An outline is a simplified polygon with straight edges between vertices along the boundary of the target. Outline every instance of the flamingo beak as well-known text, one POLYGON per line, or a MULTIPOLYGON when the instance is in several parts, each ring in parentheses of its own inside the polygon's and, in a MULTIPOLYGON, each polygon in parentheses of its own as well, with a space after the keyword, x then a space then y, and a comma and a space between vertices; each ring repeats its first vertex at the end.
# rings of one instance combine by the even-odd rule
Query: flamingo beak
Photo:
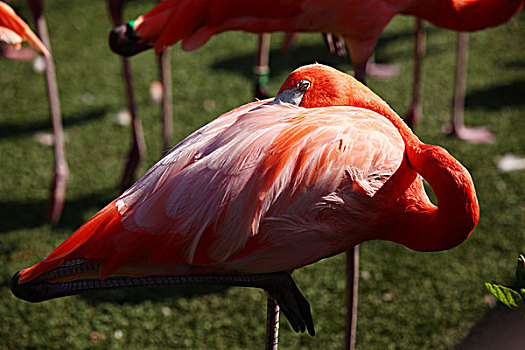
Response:
POLYGON ((127 57, 132 56, 153 47, 153 44, 146 40, 144 40, 137 36, 134 30, 130 24, 126 22, 126 24, 116 27, 110 32, 109 39, 109 44, 112 51, 122 56, 127 57))
POLYGON ((100 268, 100 264, 93 264, 91 260, 79 258, 67 261, 55 268, 37 277, 30 281, 20 281, 21 274, 23 270, 16 272, 12 279, 10 287, 13 294, 20 299, 31 302, 39 302, 63 296, 78 294, 84 291, 109 288, 113 282, 108 283, 109 279, 103 280, 90 276, 89 273, 95 273, 100 268), (71 276, 79 277, 77 279, 71 278, 71 276), (87 273, 88 275, 80 276, 83 273, 87 273))
POLYGON ((292 88, 284 90, 276 96, 272 104, 278 104, 282 103, 291 104, 296 106, 300 106, 306 92, 310 86, 310 82, 306 80, 302 80, 296 85, 292 88))
POLYGON ((41 298, 40 296, 35 297, 31 291, 25 286, 20 284, 19 281, 20 271, 13 276, 11 283, 11 290, 14 295, 20 299, 31 302, 37 302, 41 301, 46 300, 45 298, 41 298))

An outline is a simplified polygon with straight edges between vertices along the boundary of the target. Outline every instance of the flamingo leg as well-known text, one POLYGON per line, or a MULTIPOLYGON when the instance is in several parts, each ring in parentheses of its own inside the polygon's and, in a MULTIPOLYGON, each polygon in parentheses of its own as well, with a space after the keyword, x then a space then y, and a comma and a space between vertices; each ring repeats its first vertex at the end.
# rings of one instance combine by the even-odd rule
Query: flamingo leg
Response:
POLYGON ((468 55, 468 34, 464 32, 458 33, 457 53, 456 76, 452 121, 451 125, 445 126, 444 130, 447 135, 454 136, 464 141, 474 143, 491 143, 493 140, 493 134, 485 127, 468 127, 464 125, 464 108, 466 85, 466 75, 468 55))
POLYGON ((422 113, 421 100, 421 87, 422 65, 423 59, 425 55, 425 48, 426 34, 423 27, 423 21, 419 18, 415 18, 415 40, 414 57, 413 78, 412 97, 411 106, 404 119, 408 126, 413 129, 417 123, 421 120, 422 113))
MULTIPOLYGON (((142 122, 137 112, 133 88, 129 60, 125 57, 121 57, 122 67, 122 73, 125 81, 127 101, 128 108, 131 116, 132 123, 132 145, 128 153, 128 159, 122 175, 121 184, 121 188, 124 190, 130 187, 135 181, 139 165, 145 157, 146 149, 142 127, 142 122)), ((109 0, 108 4, 111 18, 114 26, 120 25, 122 21, 123 0, 109 0)))
MULTIPOLYGON (((103 279, 81 280, 66 282, 49 282, 68 275, 92 269, 99 266, 83 265, 83 261, 79 258, 80 262, 68 262, 28 283, 19 283, 20 271, 14 275, 11 282, 11 289, 14 295, 29 302, 38 302, 60 297, 91 291, 128 288, 188 285, 214 285, 261 288, 267 292, 271 298, 275 300, 296 332, 303 332, 307 330, 310 335, 314 335, 315 331, 309 303, 300 291, 291 276, 285 272, 238 275, 204 275, 170 276, 132 277, 119 277, 103 279)), ((276 320, 279 314, 272 314, 271 317, 276 320)), ((275 340, 277 335, 272 331, 275 340)), ((274 308, 274 312, 278 309, 274 308)))
POLYGON ((346 318, 345 349, 351 350, 355 349, 356 337, 357 316, 358 296, 359 268, 359 246, 355 246, 346 252, 346 270, 347 274, 346 279, 346 303, 347 311, 346 318))
POLYGON ((135 105, 136 106, 130 71, 129 59, 125 57, 122 57, 122 70, 126 85, 126 94, 132 121, 132 126, 131 130, 132 134, 132 145, 128 153, 128 159, 122 176, 121 185, 122 190, 129 188, 135 181, 137 174, 138 168, 145 156, 146 152, 146 148, 142 126, 142 122, 136 111, 135 105))
POLYGON ((269 74, 270 70, 269 65, 270 39, 271 38, 269 33, 263 33, 258 35, 258 50, 256 58, 256 62, 254 67, 255 79, 255 85, 254 94, 255 98, 260 100, 267 99, 269 96, 268 84, 269 80, 269 74))
POLYGON ((322 36, 326 46, 327 46, 330 55, 344 56, 347 55, 347 52, 344 40, 343 38, 335 34, 331 33, 323 33, 322 36))
POLYGON ((367 67, 367 63, 366 61, 358 63, 354 63, 354 76, 357 80, 366 85, 367 67))
POLYGON ((163 153, 167 152, 171 148, 173 129, 173 123, 172 116, 173 112, 172 103, 172 80, 170 58, 170 48, 166 47, 158 56, 160 79, 162 86, 162 109, 163 131, 163 153))
POLYGON ((278 343, 279 321, 279 314, 280 308, 276 301, 270 296, 268 296, 267 301, 267 309, 266 332, 266 343, 265 350, 278 350, 278 343))
POLYGON ((36 25, 37 31, 42 41, 49 51, 49 56, 44 56, 45 62, 45 76, 52 126, 54 134, 55 172, 51 186, 50 195, 48 201, 48 219, 52 224, 56 224, 60 219, 65 199, 67 179, 69 175, 69 171, 65 153, 65 140, 56 77, 51 47, 45 19, 43 15, 43 0, 28 0, 29 5, 36 25))
MULTIPOLYGON (((345 345, 345 349, 354 350, 355 346, 357 321, 358 295, 359 271, 359 246, 355 246, 346 252, 346 306, 347 310, 346 317, 345 345)), ((354 63, 354 74, 355 78, 366 85, 367 61, 359 63, 354 63)))
POLYGON ((282 40, 281 45, 281 52, 284 53, 289 53, 295 45, 297 42, 299 37, 299 33, 293 32, 286 32, 282 40))

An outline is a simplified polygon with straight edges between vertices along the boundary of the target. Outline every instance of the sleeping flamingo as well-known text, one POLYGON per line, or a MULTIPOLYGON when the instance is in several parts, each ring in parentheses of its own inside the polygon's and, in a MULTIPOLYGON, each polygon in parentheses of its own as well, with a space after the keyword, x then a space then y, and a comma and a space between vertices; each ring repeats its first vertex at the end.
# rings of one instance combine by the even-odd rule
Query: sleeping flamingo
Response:
POLYGON ((0 41, 12 46, 17 49, 21 49, 22 42, 26 42, 42 53, 45 56, 49 56, 49 52, 45 46, 29 27, 15 12, 11 7, 4 2, 0 0, 0 41))
POLYGON ((12 279, 11 290, 17 297, 34 302, 98 289, 169 285, 188 283, 222 284, 263 288, 276 300, 295 330, 314 332, 309 305, 289 275, 293 270, 345 251, 365 241, 378 239, 396 242, 418 251, 437 251, 455 247, 467 238, 479 220, 479 208, 472 178, 466 169, 442 147, 422 143, 383 100, 352 77, 324 65, 314 64, 297 69, 288 76, 275 99, 255 102, 234 109, 196 131, 172 149, 132 187, 106 206, 35 266, 18 271, 12 279), (438 200, 437 208, 430 202, 423 187, 422 176, 431 185, 438 200))

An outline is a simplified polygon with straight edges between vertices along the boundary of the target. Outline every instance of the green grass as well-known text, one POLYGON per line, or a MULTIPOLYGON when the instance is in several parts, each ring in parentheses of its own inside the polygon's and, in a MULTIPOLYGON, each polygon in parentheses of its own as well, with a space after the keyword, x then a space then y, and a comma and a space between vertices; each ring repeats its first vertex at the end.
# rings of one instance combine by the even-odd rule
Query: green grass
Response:
MULTIPOLYGON (((46 14, 55 57, 67 142, 67 155, 71 173, 62 221, 55 228, 47 224, 43 213, 53 168, 52 148, 40 146, 33 138, 36 132, 50 132, 50 126, 43 77, 33 72, 30 63, 0 60, 0 144, 1 166, 0 201, 0 349, 261 349, 264 341, 265 297, 260 290, 236 288, 223 289, 189 288, 102 293, 69 297, 33 305, 15 298, 8 289, 11 277, 16 270, 35 264, 99 209, 119 194, 118 185, 130 140, 130 128, 116 125, 115 116, 125 105, 119 58, 110 52, 106 44, 110 23, 104 1, 58 0, 46 2, 46 14), (123 332, 121 340, 114 337, 116 330, 123 332)), ((468 145, 442 135, 441 126, 448 121, 451 112, 456 34, 427 25, 427 56, 424 63, 423 100, 424 119, 415 131, 425 142, 443 145, 472 171, 482 210, 481 221, 469 241, 449 252, 417 253, 392 243, 371 242, 361 245, 361 270, 370 272, 370 279, 361 280, 357 343, 360 349, 443 349, 457 346, 490 309, 484 300, 484 282, 495 280, 504 284, 513 282, 514 261, 518 252, 525 250, 525 171, 501 174, 495 168, 495 157, 508 153, 525 156, 524 112, 525 108, 525 14, 520 15, 508 24, 471 35, 466 115, 468 125, 488 125, 497 138, 493 145, 468 145), (384 301, 384 293, 393 293, 392 301, 384 301)), ((172 53, 174 84, 174 137, 176 142, 222 113, 252 100, 251 72, 256 44, 255 36, 243 33, 220 34, 198 51, 184 54, 177 44, 172 53), (206 100, 215 100, 215 109, 206 112, 203 105, 206 100)), ((283 317, 279 341, 282 349, 340 349, 344 341, 344 258, 338 255, 297 271, 293 276, 312 305, 317 336, 295 335, 283 317)), ((401 114, 405 113, 410 99, 413 43, 411 18, 398 17, 385 29, 376 54, 377 61, 399 64, 402 74, 387 83, 370 79, 369 85, 401 114)), ((144 123, 148 153, 142 172, 152 165, 161 155, 160 108, 150 102, 148 85, 158 77, 154 56, 150 51, 132 59, 139 111, 144 123)), ((315 61, 327 63, 347 72, 352 69, 345 59, 327 57, 320 35, 302 35, 296 49, 284 56, 279 50, 280 35, 273 36, 271 92, 275 93, 287 74, 300 65, 315 61)), ((131 18, 149 9, 155 1, 130 1, 125 18, 131 18)), ((25 18, 30 18, 25 2, 19 2, 18 9, 25 18)))

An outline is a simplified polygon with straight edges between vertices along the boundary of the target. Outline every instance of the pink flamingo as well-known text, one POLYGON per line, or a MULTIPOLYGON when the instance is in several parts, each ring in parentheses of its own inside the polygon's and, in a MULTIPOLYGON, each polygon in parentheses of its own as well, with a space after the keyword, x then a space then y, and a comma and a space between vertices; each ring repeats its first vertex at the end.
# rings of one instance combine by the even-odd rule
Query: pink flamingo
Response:
POLYGON ((435 251, 449 249, 463 242, 479 221, 479 208, 473 182, 467 170, 441 147, 422 143, 391 108, 369 89, 350 76, 326 66, 316 64, 300 68, 289 75, 274 100, 258 101, 234 109, 195 132, 171 150, 132 187, 109 204, 81 227, 39 263, 14 274, 11 291, 20 298, 34 302, 99 289, 196 283, 259 287, 266 290, 277 302, 296 331, 315 333, 309 305, 287 272, 345 251, 365 241, 381 239, 396 242, 418 251, 435 251), (434 207, 425 193, 422 177, 429 183, 437 197, 439 205, 434 207))

